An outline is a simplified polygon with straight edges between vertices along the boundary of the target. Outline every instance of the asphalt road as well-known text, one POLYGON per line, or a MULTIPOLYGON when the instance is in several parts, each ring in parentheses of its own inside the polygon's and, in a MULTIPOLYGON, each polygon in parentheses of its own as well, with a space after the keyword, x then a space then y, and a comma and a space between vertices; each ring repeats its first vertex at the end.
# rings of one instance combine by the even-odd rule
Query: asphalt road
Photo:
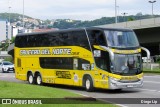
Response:
MULTIPOLYGON (((114 101, 110 99, 104 99, 107 98, 128 98, 123 100, 127 100, 126 101, 130 98, 142 98, 138 100, 139 102, 143 101, 142 102, 147 99, 142 99, 144 98, 152 98, 147 100, 149 100, 149 101, 155 98, 160 98, 160 75, 145 75, 144 78, 144 86, 142 88, 138 88, 124 89, 122 91, 118 92, 113 91, 109 90, 106 90, 98 89, 93 92, 86 92, 84 89, 80 88, 72 87, 56 86, 54 85, 54 87, 63 89, 71 91, 76 93, 81 94, 85 96, 91 96, 89 97, 99 98, 100 100, 113 102, 114 104, 114 101)), ((14 73, 0 73, 0 80, 7 81, 9 81, 21 83, 28 83, 23 81, 17 80, 15 78, 14 73)), ((159 107, 160 105, 160 104, 146 104, 147 103, 146 101, 145 104, 121 104, 117 104, 117 105, 125 107, 159 107)), ((160 103, 160 100, 158 100, 158 103, 160 103)), ((51 86, 52 88, 53 86, 53 85, 51 86)))

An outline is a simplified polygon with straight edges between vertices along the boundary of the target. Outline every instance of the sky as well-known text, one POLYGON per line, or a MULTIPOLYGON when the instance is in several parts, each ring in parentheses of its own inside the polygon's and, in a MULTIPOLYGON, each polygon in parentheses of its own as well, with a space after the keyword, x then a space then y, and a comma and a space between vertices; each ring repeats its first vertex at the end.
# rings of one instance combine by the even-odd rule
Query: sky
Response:
MULTIPOLYGON (((45 20, 48 19, 66 19, 85 20, 92 20, 97 19, 103 17, 114 17, 115 15, 115 0, 24 0, 24 14, 34 18, 45 20)), ((152 12, 152 7, 151 3, 147 2, 150 0, 117 0, 117 11, 118 15, 122 16, 122 13, 129 13, 126 15, 135 15, 140 12, 142 12, 142 14, 151 14, 152 12)), ((14 13, 18 13, 23 14, 23 0, 0 0, 0 13, 8 12, 14 13), (11 6, 10 11, 9 10, 9 6, 10 8, 11 6)), ((160 0, 156 0, 156 3, 154 3, 154 14, 160 14, 160 0)))

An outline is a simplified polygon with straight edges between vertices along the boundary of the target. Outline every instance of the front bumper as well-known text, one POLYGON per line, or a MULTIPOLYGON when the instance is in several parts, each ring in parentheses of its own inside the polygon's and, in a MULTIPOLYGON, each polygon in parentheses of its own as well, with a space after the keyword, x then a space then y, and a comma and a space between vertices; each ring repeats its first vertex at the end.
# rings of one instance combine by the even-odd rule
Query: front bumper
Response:
POLYGON ((12 71, 14 72, 14 68, 3 68, 3 72, 7 72, 12 71))
POLYGON ((109 79, 109 89, 117 89, 130 88, 136 88, 144 86, 143 85, 143 79, 138 80, 140 81, 134 82, 129 82, 129 81, 124 83, 122 82, 117 81, 112 79, 109 79))

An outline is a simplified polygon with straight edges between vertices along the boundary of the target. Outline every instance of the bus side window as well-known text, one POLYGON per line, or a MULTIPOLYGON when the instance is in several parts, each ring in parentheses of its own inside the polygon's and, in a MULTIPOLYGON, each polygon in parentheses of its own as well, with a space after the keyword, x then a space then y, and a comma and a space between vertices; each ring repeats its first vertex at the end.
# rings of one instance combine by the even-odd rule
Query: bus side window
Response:
POLYGON ((72 46, 72 41, 71 41, 68 33, 64 33, 60 35, 62 36, 59 38, 59 42, 60 41, 62 46, 72 46))
POLYGON ((59 39, 61 35, 62 34, 55 33, 51 33, 47 35, 46 35, 44 39, 43 38, 44 42, 44 46, 61 46, 62 43, 60 39, 59 39))
POLYGON ((42 47, 43 46, 43 42, 44 38, 43 39, 44 35, 40 34, 35 37, 36 38, 36 42, 35 40, 36 44, 37 47, 42 47))
POLYGON ((42 68, 51 69, 66 69, 73 70, 73 58, 65 57, 40 57, 40 65, 42 68))
POLYGON ((102 31, 96 30, 88 30, 87 33, 88 31, 89 38, 91 45, 100 45, 105 46, 106 45, 105 38, 102 31))
POLYGON ((96 34, 96 40, 98 45, 106 46, 104 45, 106 45, 105 40, 105 39, 102 32, 100 32, 96 34))
POLYGON ((27 47, 35 47, 36 43, 36 39, 35 41, 36 38, 34 36, 30 35, 28 35, 27 40, 27 47))
POLYGON ((76 31, 72 32, 73 37, 73 41, 76 46, 79 46, 87 49, 90 50, 89 44, 86 33, 84 32, 86 31, 76 31))
POLYGON ((19 57, 17 60, 17 67, 21 67, 21 59, 19 57))
POLYGON ((20 36, 22 37, 17 36, 15 42, 15 46, 18 47, 22 48, 27 46, 27 36, 20 36))

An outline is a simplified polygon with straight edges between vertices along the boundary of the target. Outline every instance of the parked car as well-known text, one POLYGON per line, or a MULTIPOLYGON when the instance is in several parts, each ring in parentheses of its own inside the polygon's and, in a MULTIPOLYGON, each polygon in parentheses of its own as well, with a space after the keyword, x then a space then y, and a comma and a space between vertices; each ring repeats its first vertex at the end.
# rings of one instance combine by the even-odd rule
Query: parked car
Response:
POLYGON ((1 62, 0 63, 0 71, 3 73, 12 71, 13 73, 14 71, 14 64, 8 61, 3 61, 1 62))

